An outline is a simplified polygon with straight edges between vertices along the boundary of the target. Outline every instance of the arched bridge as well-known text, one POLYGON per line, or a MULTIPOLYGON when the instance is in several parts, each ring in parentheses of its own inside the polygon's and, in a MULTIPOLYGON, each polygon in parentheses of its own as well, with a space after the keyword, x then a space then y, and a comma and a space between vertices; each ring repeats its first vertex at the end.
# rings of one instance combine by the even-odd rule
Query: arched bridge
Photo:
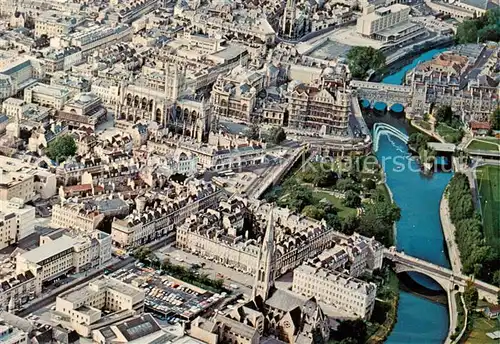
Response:
POLYGON ((379 139, 381 135, 391 135, 396 137, 401 140, 405 143, 408 143, 409 137, 405 134, 396 128, 390 125, 383 123, 375 123, 374 127, 373 128, 373 150, 375 153, 378 149, 379 139))
POLYGON ((350 86, 356 90, 358 98, 364 99, 370 101, 377 101, 386 103, 389 108, 396 104, 401 104, 407 108, 412 104, 412 95, 413 97, 412 87, 408 86, 387 84, 363 81, 354 80, 350 82, 350 86))
MULTIPOLYGON (((384 250, 384 257, 394 263, 396 272, 398 273, 405 272, 417 272, 427 276, 439 283, 442 288, 449 293, 451 291, 455 290, 463 292, 467 282, 472 277, 459 273, 460 274, 455 273, 451 270, 428 262, 396 251, 394 247, 384 250)), ((497 296, 500 288, 494 286, 478 280, 473 280, 473 282, 478 291, 479 297, 480 299, 484 298, 494 304, 498 303, 497 296)))

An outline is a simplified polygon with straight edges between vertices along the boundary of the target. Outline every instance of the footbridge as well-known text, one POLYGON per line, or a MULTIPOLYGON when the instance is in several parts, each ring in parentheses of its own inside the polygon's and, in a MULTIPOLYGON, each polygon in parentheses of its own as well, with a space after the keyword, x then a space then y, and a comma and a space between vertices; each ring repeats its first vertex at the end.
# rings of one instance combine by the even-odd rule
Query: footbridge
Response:
POLYGON ((479 297, 480 299, 484 298, 489 302, 495 304, 498 302, 497 297, 500 288, 486 283, 479 280, 475 280, 469 276, 461 273, 455 273, 451 270, 429 262, 407 255, 403 252, 397 252, 395 248, 391 247, 390 249, 385 249, 384 254, 385 258, 393 262, 396 273, 407 272, 416 272, 427 276, 433 279, 447 292, 456 291, 463 292, 467 283, 467 281, 472 280, 478 291, 479 297))
POLYGON ((370 101, 371 102, 384 102, 389 108, 396 104, 400 104, 407 108, 412 104, 413 91, 411 86, 396 85, 362 81, 354 80, 350 82, 350 86, 356 91, 358 98, 370 101))
POLYGON ((373 128, 373 150, 375 153, 378 149, 379 140, 381 135, 390 135, 395 137, 401 140, 405 143, 408 143, 409 137, 405 134, 396 128, 388 124, 382 123, 375 123, 374 127, 373 128))

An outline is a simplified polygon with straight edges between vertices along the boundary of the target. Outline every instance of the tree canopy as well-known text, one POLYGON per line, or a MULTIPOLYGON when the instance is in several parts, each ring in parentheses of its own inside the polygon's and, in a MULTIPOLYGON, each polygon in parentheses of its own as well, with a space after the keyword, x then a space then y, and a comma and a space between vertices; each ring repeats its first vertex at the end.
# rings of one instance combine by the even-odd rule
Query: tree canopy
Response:
POLYGON ((491 129, 494 130, 500 130, 500 107, 497 107, 492 113, 490 116, 491 129))
POLYGON ((279 144, 286 139, 286 134, 284 130, 281 126, 273 126, 269 131, 269 135, 268 133, 269 139, 269 141, 273 142, 275 144, 279 144))
POLYGON ((353 320, 345 320, 339 323, 335 337, 343 341, 340 343, 364 343, 367 336, 367 326, 365 322, 361 319, 357 319, 353 320))
POLYGON ((484 280, 499 284, 500 280, 496 280, 500 277, 499 268, 499 254, 486 244, 484 240, 483 228, 480 218, 475 212, 469 181, 467 176, 462 173, 456 173, 451 180, 447 189, 447 195, 449 203, 450 218, 455 227, 455 238, 459 250, 464 273, 473 275, 484 280))
POLYGON ((349 50, 347 56, 347 60, 351 73, 354 78, 366 78, 367 72, 371 69, 375 71, 385 68, 385 57, 383 53, 373 47, 369 47, 355 46, 349 50))
POLYGON ((489 10, 481 17, 464 20, 463 22, 458 25, 455 37, 456 42, 461 44, 491 41, 497 42, 500 41, 500 25, 497 24, 500 22, 500 10, 497 6, 497 8, 489 10))
POLYGON ((259 139, 260 135, 260 128, 258 124, 254 123, 244 130, 244 134, 246 137, 252 140, 256 140, 259 139))
POLYGON ((47 156, 54 161, 59 163, 76 154, 77 148, 74 138, 71 135, 67 134, 58 137, 48 144, 46 152, 47 156))
POLYGON ((350 190, 347 190, 345 194, 345 199, 343 200, 343 204, 348 207, 353 208, 359 207, 361 204, 361 199, 359 195, 359 194, 354 191, 350 190))

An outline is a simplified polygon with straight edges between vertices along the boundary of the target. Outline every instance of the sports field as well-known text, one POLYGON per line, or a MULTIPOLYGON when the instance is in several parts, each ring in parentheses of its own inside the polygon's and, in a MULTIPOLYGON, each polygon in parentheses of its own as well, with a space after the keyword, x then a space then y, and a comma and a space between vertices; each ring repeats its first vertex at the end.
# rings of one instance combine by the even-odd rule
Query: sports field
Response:
POLYGON ((500 250, 500 166, 489 165, 478 168, 476 172, 477 177, 478 189, 480 197, 481 207, 483 218, 484 232, 487 243, 497 250, 500 250))

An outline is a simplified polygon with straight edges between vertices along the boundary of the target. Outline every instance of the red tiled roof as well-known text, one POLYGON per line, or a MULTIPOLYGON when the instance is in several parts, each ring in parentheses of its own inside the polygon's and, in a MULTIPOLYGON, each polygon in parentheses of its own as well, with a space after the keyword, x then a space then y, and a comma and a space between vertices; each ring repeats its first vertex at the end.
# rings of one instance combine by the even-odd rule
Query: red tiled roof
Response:
POLYGON ((471 127, 471 129, 484 129, 489 130, 490 128, 490 123, 488 122, 480 122, 474 121, 470 123, 471 127))

